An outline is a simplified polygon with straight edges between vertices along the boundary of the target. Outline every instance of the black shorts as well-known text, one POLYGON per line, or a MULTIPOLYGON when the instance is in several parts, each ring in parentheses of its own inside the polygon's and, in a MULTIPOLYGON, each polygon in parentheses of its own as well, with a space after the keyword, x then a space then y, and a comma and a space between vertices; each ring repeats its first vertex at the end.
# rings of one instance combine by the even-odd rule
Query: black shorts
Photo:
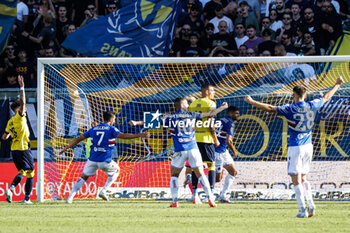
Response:
POLYGON ((205 143, 197 142, 198 147, 202 157, 203 162, 207 163, 210 162, 215 162, 215 148, 214 144, 205 143))
POLYGON ((17 150, 13 150, 15 151, 12 151, 12 155, 14 163, 18 171, 22 170, 25 171, 29 170, 30 171, 34 171, 34 161, 30 150, 21 151, 17 150))

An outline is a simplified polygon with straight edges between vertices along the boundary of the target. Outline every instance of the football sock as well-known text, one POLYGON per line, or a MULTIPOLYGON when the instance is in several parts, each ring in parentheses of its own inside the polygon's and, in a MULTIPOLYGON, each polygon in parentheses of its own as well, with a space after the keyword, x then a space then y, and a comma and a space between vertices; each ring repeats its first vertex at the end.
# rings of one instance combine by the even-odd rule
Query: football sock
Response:
POLYGON ((172 198, 173 202, 177 202, 178 198, 178 177, 176 177, 172 176, 170 182, 170 187, 172 195, 172 198))
POLYGON ((102 190, 103 191, 105 191, 109 189, 110 187, 115 181, 118 177, 119 176, 119 172, 117 172, 111 176, 108 177, 106 182, 102 190))
POLYGON ((315 206, 312 195, 312 190, 309 182, 308 181, 304 181, 306 182, 303 182, 304 191, 306 200, 307 200, 308 207, 310 208, 314 208, 315 206))
POLYGON ((196 195, 197 191, 198 183, 198 179, 195 173, 194 172, 193 170, 192 172, 192 183, 193 195, 196 195))
POLYGON ((203 189, 208 196, 210 200, 214 200, 216 198, 214 198, 210 188, 210 185, 208 179, 207 180, 206 176, 201 176, 200 178, 199 176, 199 181, 200 181, 203 188, 203 189))
POLYGON ((208 170, 208 177, 210 185, 211 190, 213 190, 215 185, 216 178, 216 174, 215 167, 209 167, 208 170))
POLYGON ((233 183, 235 179, 235 177, 229 174, 227 174, 227 175, 224 182, 224 186, 222 190, 220 195, 222 199, 223 197, 224 199, 226 192, 233 183))
POLYGON ((76 194, 80 189, 85 182, 86 181, 82 178, 80 178, 74 185, 72 190, 68 198, 74 198, 74 197, 76 194))
POLYGON ((25 200, 27 200, 28 202, 31 192, 32 192, 33 184, 33 178, 27 178, 25 185, 25 200))
POLYGON ((302 184, 301 184, 294 186, 296 199, 299 207, 299 209, 305 209, 306 205, 305 207, 305 204, 304 189, 302 184))
POLYGON ((186 176, 186 180, 192 180, 192 174, 187 174, 186 176))
POLYGON ((19 184, 24 177, 24 175, 20 174, 18 174, 14 179, 12 183, 11 184, 11 188, 10 186, 11 191, 13 191, 15 187, 19 184))
POLYGON ((192 183, 191 182, 188 186, 190 189, 192 194, 194 194, 192 183))

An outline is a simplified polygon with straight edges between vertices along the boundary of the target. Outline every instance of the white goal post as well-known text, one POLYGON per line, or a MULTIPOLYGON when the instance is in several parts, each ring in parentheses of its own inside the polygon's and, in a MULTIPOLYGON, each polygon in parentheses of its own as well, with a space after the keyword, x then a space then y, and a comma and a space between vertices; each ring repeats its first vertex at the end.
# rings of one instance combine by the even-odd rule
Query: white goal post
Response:
MULTIPOLYGON (((254 95, 257 99, 276 105, 291 103, 291 90, 294 85, 299 84, 306 86, 310 97, 318 96, 333 86, 338 76, 343 76, 345 83, 330 103, 321 110, 319 118, 313 132, 315 155, 310 177, 318 196, 329 195, 324 199, 350 199, 350 176, 341 170, 350 168, 350 162, 348 158, 350 153, 349 130, 350 97, 349 93, 350 73, 350 56, 289 56, 283 57, 168 58, 38 58, 38 99, 37 199, 41 202, 47 199, 66 198, 67 194, 62 191, 68 189, 81 174, 83 164, 86 160, 86 146, 81 145, 69 155, 58 156, 58 151, 78 134, 89 128, 92 121, 99 121, 101 112, 111 108, 119 116, 117 126, 123 130, 136 132, 143 128, 129 128, 126 121, 137 118, 141 119, 143 113, 158 110, 165 112, 172 110, 172 101, 179 96, 190 96, 199 97, 199 90, 201 83, 208 82, 216 86, 216 104, 225 101, 240 108, 242 116, 238 122, 233 144, 240 154, 237 163, 239 174, 231 190, 231 198, 254 199, 290 199, 293 195, 286 169, 287 123, 277 116, 272 116, 244 103, 244 95, 254 95), (339 192, 335 196, 327 192, 339 192), (50 188, 44 186, 50 182, 50 188)), ((117 197, 122 196, 117 188, 132 192, 140 188, 166 190, 169 177, 168 167, 172 151, 170 137, 161 129, 153 129, 154 137, 146 141, 120 141, 115 153, 123 171, 114 190, 117 197), (143 170, 148 170, 150 174, 142 174, 143 170)), ((92 195, 88 191, 79 198, 91 198, 104 179, 103 175, 98 173, 91 185, 92 195)), ((188 190, 180 190, 184 197, 188 194, 188 190)))

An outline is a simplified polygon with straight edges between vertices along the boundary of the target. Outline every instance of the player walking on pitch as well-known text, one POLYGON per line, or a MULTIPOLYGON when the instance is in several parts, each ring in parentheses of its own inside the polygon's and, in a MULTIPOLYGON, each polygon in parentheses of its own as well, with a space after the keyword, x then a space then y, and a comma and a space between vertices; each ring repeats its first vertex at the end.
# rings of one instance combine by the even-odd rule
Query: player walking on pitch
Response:
POLYGON ((122 133, 115 127, 113 125, 115 121, 115 117, 114 113, 110 112, 103 112, 103 118, 104 122, 92 128, 73 141, 62 150, 59 154, 66 152, 70 148, 76 145, 83 140, 90 137, 92 138, 92 145, 89 159, 88 160, 84 167, 81 178, 75 183, 71 192, 66 202, 70 204, 73 200, 74 197, 88 178, 94 175, 98 169, 102 170, 106 173, 108 177, 104 187, 102 189, 99 194, 99 198, 100 197, 108 202, 108 197, 106 193, 108 189, 114 182, 118 177, 120 168, 117 163, 112 160, 112 153, 113 147, 115 143, 116 138, 127 139, 132 139, 140 137, 143 138, 149 138, 150 136, 149 132, 145 132, 138 134, 122 133))
POLYGON ((234 164, 234 161, 227 148, 231 150, 235 158, 237 157, 237 153, 234 148, 232 139, 234 134, 235 129, 235 125, 234 121, 238 120, 240 113, 238 108, 234 106, 230 106, 227 111, 227 116, 218 120, 221 122, 221 126, 216 130, 218 139, 221 144, 215 148, 215 153, 216 161, 215 159, 216 173, 216 182, 220 182, 222 178, 222 169, 225 168, 228 173, 225 179, 224 186, 220 194, 219 200, 224 203, 233 203, 229 199, 225 197, 226 192, 233 183, 237 174, 237 170, 234 164))
POLYGON ((15 188, 21 181, 26 175, 27 177, 25 188, 25 198, 22 203, 28 204, 32 204, 30 197, 32 191, 33 185, 33 178, 35 173, 34 168, 34 161, 31 152, 29 144, 29 135, 30 135, 26 117, 26 101, 24 87, 24 83, 23 76, 19 75, 18 77, 18 81, 20 88, 20 99, 15 102, 11 104, 11 108, 16 114, 8 121, 7 126, 4 133, 2 137, 3 140, 7 140, 11 136, 12 139, 11 150, 14 163, 19 173, 14 179, 10 187, 6 192, 6 199, 10 204, 12 201, 13 192, 15 188))
POLYGON ((305 103, 306 93, 306 89, 302 86, 297 85, 293 89, 293 96, 294 104, 288 104, 280 106, 274 106, 256 101, 249 96, 245 96, 245 101, 250 104, 264 111, 277 113, 286 117, 288 122, 288 126, 289 140, 287 156, 288 162, 288 173, 291 177, 294 186, 296 198, 299 208, 299 213, 294 217, 299 218, 311 217, 315 215, 316 206, 315 205, 312 198, 312 193, 310 185, 306 178, 309 171, 313 153, 312 139, 311 139, 315 116, 317 112, 335 93, 344 82, 342 77, 339 77, 333 87, 321 97, 305 103), (307 200, 308 210, 306 209, 305 200, 307 200))
POLYGON ((216 207, 215 198, 211 191, 208 181, 204 173, 203 166, 203 162, 196 141, 195 133, 193 130, 193 125, 189 124, 191 122, 195 122, 192 120, 198 120, 212 116, 213 116, 227 108, 227 103, 223 103, 222 106, 214 110, 204 113, 192 112, 188 112, 188 101, 184 98, 177 98, 174 103, 176 111, 175 113, 169 115, 165 115, 163 119, 163 124, 168 126, 170 132, 174 142, 175 153, 172 158, 171 165, 171 174, 170 187, 173 201, 170 207, 178 207, 178 177, 185 164, 186 160, 187 160, 204 189, 209 198, 208 202, 211 207, 216 207))

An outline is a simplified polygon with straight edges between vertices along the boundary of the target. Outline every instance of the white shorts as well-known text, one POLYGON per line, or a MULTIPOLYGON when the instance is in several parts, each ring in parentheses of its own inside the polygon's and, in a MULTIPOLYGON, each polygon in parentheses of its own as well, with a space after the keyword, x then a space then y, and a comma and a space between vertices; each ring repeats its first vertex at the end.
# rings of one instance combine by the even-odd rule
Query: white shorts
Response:
POLYGON ((296 146, 288 147, 287 157, 288 161, 288 174, 291 175, 304 174, 308 174, 309 170, 310 170, 310 166, 313 154, 313 145, 311 144, 306 144, 308 145, 296 146))
POLYGON ((110 163, 106 162, 96 162, 88 160, 85 165, 83 170, 83 174, 87 176, 91 176, 95 175, 96 171, 99 169, 103 170, 108 176, 112 176, 113 175, 120 170, 119 166, 116 162, 112 161, 110 163))
POLYGON ((228 150, 224 151, 226 152, 220 153, 215 152, 215 157, 216 157, 215 161, 216 173, 221 173, 224 166, 228 165, 229 164, 234 164, 234 161, 231 155, 228 150))
POLYGON ((203 165, 203 163, 201 155, 199 151, 199 149, 192 149, 188 151, 175 152, 173 156, 172 155, 171 165, 172 167, 180 169, 184 167, 186 161, 186 159, 191 167, 191 168, 195 168, 202 167, 203 165))

